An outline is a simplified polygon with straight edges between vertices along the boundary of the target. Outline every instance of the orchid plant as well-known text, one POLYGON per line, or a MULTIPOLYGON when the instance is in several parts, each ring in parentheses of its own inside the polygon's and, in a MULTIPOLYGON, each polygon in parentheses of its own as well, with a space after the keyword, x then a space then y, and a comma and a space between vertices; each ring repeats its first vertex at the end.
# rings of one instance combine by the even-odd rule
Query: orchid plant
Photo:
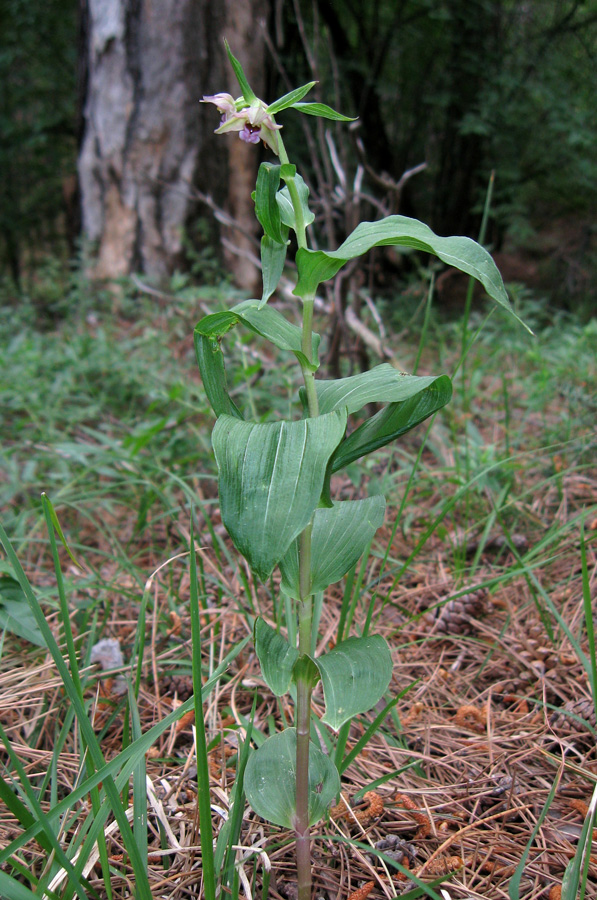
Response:
POLYGON ((264 681, 277 697, 290 693, 294 699, 294 725, 269 737, 249 758, 244 781, 247 800, 258 816, 295 832, 299 900, 311 897, 310 828, 325 816, 341 788, 337 763, 311 741, 313 687, 321 680, 325 710, 321 722, 337 732, 356 715, 370 710, 386 693, 392 676, 392 657, 384 637, 368 633, 349 637, 315 659, 317 623, 313 601, 354 567, 384 519, 385 501, 381 495, 341 503, 331 496, 331 476, 365 455, 392 442, 443 407, 451 398, 452 388, 449 376, 409 376, 384 363, 360 374, 334 380, 317 378, 320 336, 313 332, 314 299, 319 285, 336 274, 350 260, 379 245, 396 245, 430 253, 479 280, 493 300, 511 312, 501 276, 486 249, 466 237, 439 237, 420 221, 396 215, 374 222, 362 222, 336 250, 311 250, 307 231, 314 220, 307 186, 290 160, 275 116, 287 110, 338 121, 352 121, 323 104, 302 102, 316 82, 308 83, 268 105, 254 95, 240 64, 225 45, 242 93, 238 99, 225 92, 202 98, 217 107, 222 117, 216 134, 236 133, 246 143, 264 143, 278 160, 260 164, 254 195, 255 211, 261 227, 262 296, 203 318, 195 328, 195 348, 205 390, 217 419, 211 438, 218 467, 221 517, 235 545, 260 580, 267 581, 278 566, 282 590, 296 619, 288 634, 299 634, 296 646, 259 616, 254 625, 254 642, 264 681), (294 354, 302 371, 301 411, 294 420, 250 422, 228 393, 222 347, 223 337, 237 325, 272 342, 280 350, 294 354), (295 236, 297 281, 293 292, 302 308, 302 326, 297 326, 268 303, 283 274, 291 231, 295 236), (347 431, 348 420, 373 402, 383 408, 347 431))

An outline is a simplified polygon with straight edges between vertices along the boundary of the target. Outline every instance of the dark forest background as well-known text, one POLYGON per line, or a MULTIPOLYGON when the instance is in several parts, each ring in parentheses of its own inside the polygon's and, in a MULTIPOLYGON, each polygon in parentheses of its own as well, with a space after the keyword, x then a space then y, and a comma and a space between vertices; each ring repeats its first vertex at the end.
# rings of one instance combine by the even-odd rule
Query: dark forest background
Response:
MULTIPOLYGON (((262 152, 212 134, 217 122, 213 108, 199 105, 200 96, 222 90, 237 92, 222 49, 225 35, 267 101, 308 80, 318 80, 313 96, 359 119, 349 127, 286 113, 280 118, 291 154, 309 181, 316 208, 319 245, 340 241, 358 217, 369 219, 396 212, 425 220, 437 233, 477 235, 490 175, 496 173, 487 241, 508 280, 526 283, 560 306, 588 313, 595 310, 597 263, 597 3, 571 0, 415 0, 243 0, 215 5, 203 0, 0 0, 0 276, 3 296, 15 299, 30 290, 40 266, 84 264, 90 275, 103 280, 139 273, 155 284, 165 284, 173 273, 192 269, 198 281, 211 279, 220 259, 241 284, 251 282, 252 212, 245 196, 262 152)), ((388 259, 378 273, 382 285, 403 264, 388 259)))

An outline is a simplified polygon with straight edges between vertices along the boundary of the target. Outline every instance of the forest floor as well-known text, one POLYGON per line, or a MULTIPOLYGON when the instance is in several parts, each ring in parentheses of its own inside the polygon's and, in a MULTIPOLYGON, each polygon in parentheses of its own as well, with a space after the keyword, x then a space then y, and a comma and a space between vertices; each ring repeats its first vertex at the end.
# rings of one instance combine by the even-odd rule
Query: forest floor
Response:
MULTIPOLYGON (((597 734, 591 652, 584 614, 597 603, 596 329, 560 319, 539 326, 537 343, 489 327, 469 355, 463 388, 457 376, 454 402, 431 426, 419 456, 426 426, 333 483, 335 497, 348 498, 383 490, 390 508, 368 557, 349 579, 327 591, 320 627, 319 650, 334 644, 343 617, 357 634, 373 608, 372 630, 388 638, 395 666, 387 699, 396 701, 370 737, 366 732, 377 711, 353 722, 345 751, 360 749, 343 773, 340 803, 312 832, 315 898, 420 897, 559 900, 564 871, 575 855, 597 781, 597 734)), ((79 567, 60 549, 73 634, 81 660, 85 702, 106 761, 118 755, 131 740, 122 676, 89 664, 91 648, 104 638, 114 639, 131 665, 142 620, 144 652, 137 702, 140 732, 147 732, 192 695, 189 599, 189 503, 196 503, 196 544, 201 573, 203 671, 207 677, 239 641, 249 636, 256 613, 273 622, 281 615, 275 585, 258 585, 238 561, 220 523, 209 444, 209 417, 194 374, 191 389, 170 372, 193 366, 183 322, 174 316, 165 321, 123 322, 115 332, 89 318, 71 333, 67 354, 63 335, 25 336, 13 355, 30 387, 26 403, 11 393, 0 476, 7 529, 57 639, 66 632, 36 496, 47 489, 79 567), (148 351, 148 335, 163 348, 157 355, 148 351)), ((52 658, 44 646, 24 640, 23 628, 35 629, 24 608, 21 631, 5 617, 0 672, 0 720, 21 768, 3 753, 3 777, 24 797, 26 780, 46 814, 77 788, 84 765, 80 733, 68 722, 69 704, 52 658)), ((148 798, 147 871, 153 898, 203 897, 192 713, 187 713, 156 738, 145 754, 148 798)), ((257 695, 253 732, 259 738, 292 721, 292 701, 270 696, 250 643, 230 663, 205 703, 214 833, 218 833, 229 811, 239 745, 257 695)), ((246 807, 238 845, 240 895, 296 900, 292 835, 261 820, 246 807)), ((4 856, 26 827, 4 795, 0 810, 1 870, 25 882, 24 869, 40 878, 52 862, 34 839, 4 856)), ((105 829, 113 898, 135 897, 134 872, 115 822, 109 817, 105 829)), ((448 349, 460 326, 437 326, 424 350, 421 371, 450 370, 456 355, 448 349)), ((256 373, 242 346, 236 349, 252 382, 252 403, 265 403, 275 379, 291 378, 271 360, 256 373)), ((79 818, 89 812, 91 800, 82 798, 59 824, 63 845, 75 848, 79 818)), ((83 875, 100 898, 108 897, 96 857, 91 855, 83 875)), ((597 896, 597 849, 589 859, 586 897, 597 896)), ((11 580, 15 571, 4 558, 0 575, 11 580)), ((321 696, 316 690, 313 709, 321 714, 321 696)))

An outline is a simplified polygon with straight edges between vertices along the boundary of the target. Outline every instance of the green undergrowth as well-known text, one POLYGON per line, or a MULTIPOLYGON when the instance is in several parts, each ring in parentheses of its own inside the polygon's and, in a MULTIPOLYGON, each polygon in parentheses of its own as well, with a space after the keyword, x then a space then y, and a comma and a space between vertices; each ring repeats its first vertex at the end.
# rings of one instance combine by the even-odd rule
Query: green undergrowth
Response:
POLYGON ((119 503, 128 506, 137 530, 144 529, 150 515, 170 514, 191 501, 190 484, 213 475, 206 404, 196 370, 190 334, 202 302, 217 310, 224 300, 215 293, 204 299, 198 291, 191 299, 173 297, 170 303, 149 301, 142 296, 113 308, 105 302, 96 308, 88 304, 85 312, 75 311, 52 327, 36 328, 31 308, 4 308, 0 315, 0 341, 4 347, 0 397, 1 471, 0 498, 7 526, 17 540, 25 540, 39 513, 39 495, 46 490, 61 508, 84 507, 91 516, 101 521, 101 511, 119 503))
MULTIPOLYGON (((135 546, 153 521, 178 522, 198 496, 208 501, 214 496, 214 465, 209 441, 210 419, 197 373, 190 335, 195 320, 206 310, 215 311, 225 303, 222 294, 186 291, 166 302, 138 296, 115 308, 104 299, 95 311, 90 301, 51 328, 36 329, 31 308, 3 308, 0 314, 0 341, 4 349, 0 395, 0 500, 4 524, 18 547, 40 539, 40 493, 48 492, 69 529, 70 539, 83 548, 94 528, 105 533, 103 551, 116 542, 115 555, 134 563, 135 546), (129 528, 117 532, 124 516, 129 528)), ((455 490, 466 488, 466 519, 488 513, 487 496, 507 492, 517 478, 524 492, 525 474, 540 451, 544 478, 558 478, 562 471, 590 465, 595 449, 597 327, 593 321, 583 326, 570 317, 552 311, 524 294, 517 311, 536 329, 534 340, 501 315, 470 320, 469 333, 484 327, 466 356, 463 376, 456 375, 454 402, 435 419, 414 480, 419 496, 432 489, 439 467, 455 490)), ((234 351, 239 359, 243 391, 254 415, 278 398, 278 414, 288 415, 296 401, 293 367, 266 357, 238 330, 234 351)), ((363 483, 371 494, 394 484, 398 499, 407 484, 420 442, 418 433, 391 450, 349 470, 355 488, 363 483)), ((456 372, 463 323, 447 322, 432 314, 418 372, 456 372)), ((392 325, 404 336, 396 350, 401 367, 411 371, 415 354, 406 332, 410 328, 416 349, 418 322, 405 323, 394 314, 392 325)), ((400 527, 406 531, 417 511, 406 504, 400 527)))

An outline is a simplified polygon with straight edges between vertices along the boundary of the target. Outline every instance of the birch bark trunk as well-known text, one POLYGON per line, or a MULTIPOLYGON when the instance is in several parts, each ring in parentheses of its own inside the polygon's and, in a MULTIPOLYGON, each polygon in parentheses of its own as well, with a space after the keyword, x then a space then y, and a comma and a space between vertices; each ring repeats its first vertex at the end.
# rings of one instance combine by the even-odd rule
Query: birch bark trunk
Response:
POLYGON ((195 204, 191 188, 200 169, 201 178, 212 185, 222 167, 216 168, 215 154, 207 151, 213 138, 212 124, 198 102, 203 94, 219 90, 224 73, 224 55, 220 37, 224 11, 207 0, 83 0, 84 46, 82 55, 83 115, 82 138, 78 163, 83 234, 96 248, 93 276, 113 279, 138 270, 155 280, 164 280, 180 263, 183 252, 183 231, 195 204))

